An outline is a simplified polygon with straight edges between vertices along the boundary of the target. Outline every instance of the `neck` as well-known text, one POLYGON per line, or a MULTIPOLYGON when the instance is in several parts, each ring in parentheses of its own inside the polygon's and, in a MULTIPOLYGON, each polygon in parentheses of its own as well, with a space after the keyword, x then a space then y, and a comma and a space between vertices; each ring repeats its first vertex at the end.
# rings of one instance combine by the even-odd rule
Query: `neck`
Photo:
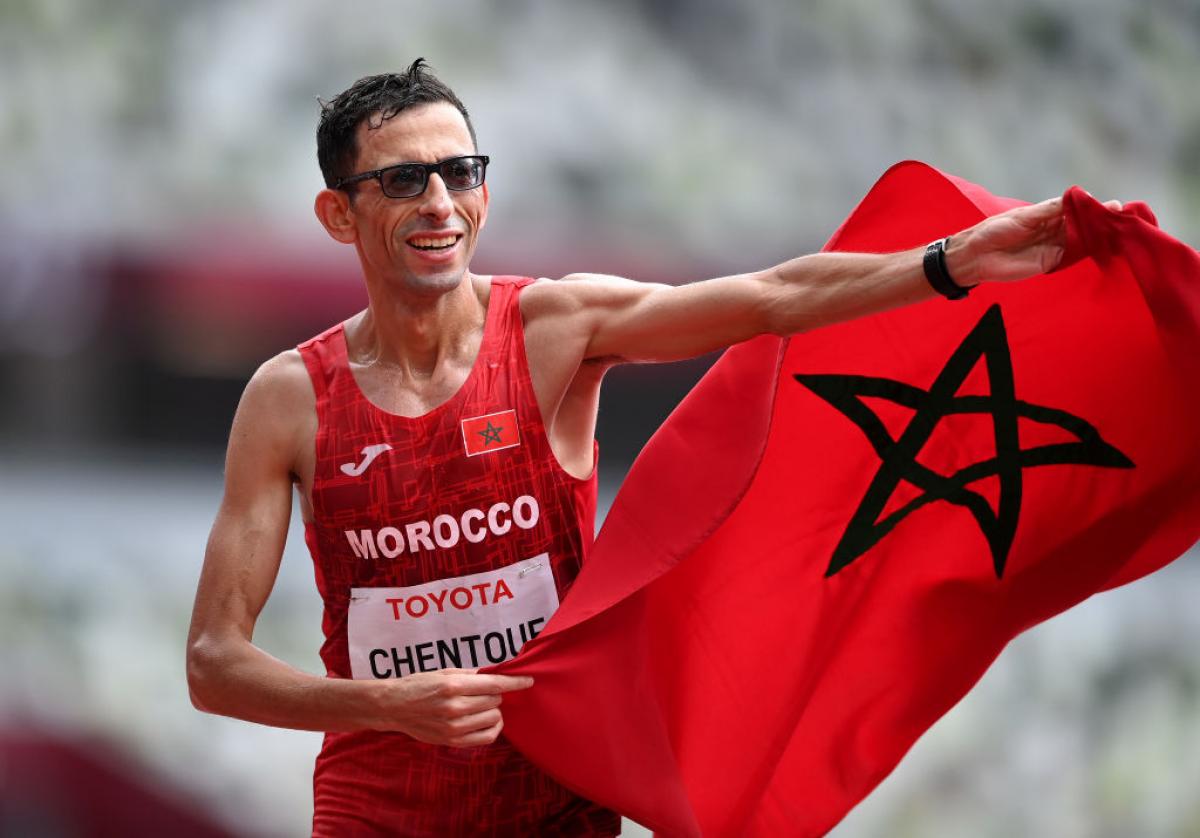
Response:
POLYGON ((446 359, 467 350, 478 335, 486 310, 476 294, 472 275, 468 270, 454 289, 436 296, 418 296, 377 283, 367 283, 369 306, 357 329, 355 360, 361 363, 394 367, 407 377, 429 379, 446 359))

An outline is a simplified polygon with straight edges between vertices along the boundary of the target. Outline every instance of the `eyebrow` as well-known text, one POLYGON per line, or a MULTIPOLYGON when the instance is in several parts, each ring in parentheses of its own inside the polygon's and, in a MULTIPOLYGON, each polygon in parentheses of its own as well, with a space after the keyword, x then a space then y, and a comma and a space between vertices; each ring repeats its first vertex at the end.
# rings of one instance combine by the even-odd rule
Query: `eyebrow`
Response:
POLYGON ((453 154, 438 159, 433 161, 407 160, 392 163, 388 163, 374 168, 370 171, 378 171, 403 165, 416 165, 425 166, 437 164, 450 160, 465 157, 472 157, 481 156, 477 151, 472 152, 453 154))

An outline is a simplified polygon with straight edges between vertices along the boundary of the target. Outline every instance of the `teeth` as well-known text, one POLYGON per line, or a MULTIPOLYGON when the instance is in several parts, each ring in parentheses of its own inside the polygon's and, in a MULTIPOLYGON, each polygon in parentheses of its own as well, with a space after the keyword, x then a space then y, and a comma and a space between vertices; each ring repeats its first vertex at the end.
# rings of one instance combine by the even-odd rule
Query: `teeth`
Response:
POLYGON ((417 247, 429 248, 444 247, 452 245, 456 240, 456 236, 451 235, 449 236, 434 238, 415 238, 410 240, 410 244, 417 247))

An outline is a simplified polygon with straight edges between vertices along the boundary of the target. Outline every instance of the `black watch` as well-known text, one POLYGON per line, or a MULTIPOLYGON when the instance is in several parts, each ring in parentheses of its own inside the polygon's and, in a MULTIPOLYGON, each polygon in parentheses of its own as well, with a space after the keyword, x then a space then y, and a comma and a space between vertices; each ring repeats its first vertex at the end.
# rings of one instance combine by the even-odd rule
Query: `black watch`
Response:
POLYGON ((926 248, 923 259, 923 267, 926 278, 933 289, 946 298, 952 300, 959 300, 967 297, 969 289, 956 283, 951 276, 946 265, 945 253, 950 241, 950 236, 931 242, 926 248))

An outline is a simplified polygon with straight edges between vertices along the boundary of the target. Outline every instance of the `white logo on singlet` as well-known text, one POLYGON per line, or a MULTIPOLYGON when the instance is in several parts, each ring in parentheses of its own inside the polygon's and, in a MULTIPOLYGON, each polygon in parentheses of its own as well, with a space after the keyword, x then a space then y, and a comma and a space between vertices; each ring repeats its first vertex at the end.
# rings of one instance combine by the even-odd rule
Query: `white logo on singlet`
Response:
POLYGON ((361 451, 364 459, 359 463, 348 463, 340 465, 340 470, 347 475, 355 477, 360 476, 374 460, 383 453, 393 448, 389 444, 383 443, 372 445, 364 446, 361 451))

